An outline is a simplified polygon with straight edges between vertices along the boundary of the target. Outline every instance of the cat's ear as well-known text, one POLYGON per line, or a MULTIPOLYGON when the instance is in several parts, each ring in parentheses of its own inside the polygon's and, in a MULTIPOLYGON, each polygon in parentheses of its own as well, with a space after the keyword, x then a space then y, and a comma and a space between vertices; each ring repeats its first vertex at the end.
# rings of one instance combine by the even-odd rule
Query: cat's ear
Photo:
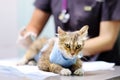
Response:
POLYGON ((59 35, 63 35, 67 33, 63 30, 62 29, 59 25, 58 28, 58 33, 59 35))
POLYGON ((90 26, 86 25, 82 27, 79 32, 82 37, 86 38, 88 35, 88 31, 89 27, 90 26))

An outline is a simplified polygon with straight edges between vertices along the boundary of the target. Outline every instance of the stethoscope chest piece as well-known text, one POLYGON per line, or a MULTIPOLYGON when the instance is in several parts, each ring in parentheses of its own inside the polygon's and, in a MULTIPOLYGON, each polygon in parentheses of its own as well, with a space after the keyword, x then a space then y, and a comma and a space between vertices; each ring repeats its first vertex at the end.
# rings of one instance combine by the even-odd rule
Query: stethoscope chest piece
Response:
POLYGON ((63 23, 67 23, 70 18, 70 14, 69 13, 68 14, 66 10, 62 10, 59 16, 58 15, 59 20, 63 23))

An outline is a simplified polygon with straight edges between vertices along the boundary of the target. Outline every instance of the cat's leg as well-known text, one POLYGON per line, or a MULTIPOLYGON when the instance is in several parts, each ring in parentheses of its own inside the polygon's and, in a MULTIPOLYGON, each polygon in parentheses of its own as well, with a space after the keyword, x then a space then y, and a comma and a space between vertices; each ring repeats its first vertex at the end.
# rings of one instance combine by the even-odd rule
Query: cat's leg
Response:
POLYGON ((31 50, 28 50, 25 54, 23 58, 16 64, 19 65, 23 65, 28 64, 28 62, 32 59, 33 59, 36 54, 32 53, 35 51, 31 50))
POLYGON ((34 44, 31 44, 30 48, 29 48, 23 57, 17 64, 18 65, 24 65, 28 63, 30 61, 28 60, 34 59, 34 57, 38 54, 40 50, 47 41, 47 39, 45 38, 41 38, 36 40, 32 43, 34 44))
POLYGON ((39 60, 38 64, 37 64, 39 69, 44 71, 48 71, 49 72, 50 63, 49 60, 44 59, 46 60, 42 59, 44 60, 39 60))
POLYGON ((47 48, 42 51, 41 54, 42 54, 38 61, 38 65, 37 63, 39 69, 45 71, 49 71, 50 64, 49 57, 49 56, 52 50, 54 44, 54 40, 50 40, 49 39, 47 48))
POLYGON ((71 75, 71 71, 68 69, 62 67, 62 66, 52 63, 49 62, 49 60, 43 60, 45 61, 41 60, 38 62, 38 68, 41 70, 55 73, 62 75, 69 76, 67 75, 71 75))
POLYGON ((19 65, 23 65, 27 64, 28 60, 29 59, 26 59, 25 55, 22 59, 17 62, 18 67, 19 65))
POLYGON ((82 68, 82 61, 79 59, 77 59, 76 64, 72 65, 71 68, 70 68, 74 75, 81 76, 85 75, 84 74, 84 72, 82 68))
POLYGON ((37 50, 30 48, 25 54, 23 58, 16 64, 19 65, 24 65, 28 63, 29 61, 30 60, 34 58, 37 54, 38 53, 37 50))
POLYGON ((67 68, 63 68, 62 66, 52 63, 51 65, 50 63, 50 71, 61 75, 67 76, 71 75, 72 72, 67 68))

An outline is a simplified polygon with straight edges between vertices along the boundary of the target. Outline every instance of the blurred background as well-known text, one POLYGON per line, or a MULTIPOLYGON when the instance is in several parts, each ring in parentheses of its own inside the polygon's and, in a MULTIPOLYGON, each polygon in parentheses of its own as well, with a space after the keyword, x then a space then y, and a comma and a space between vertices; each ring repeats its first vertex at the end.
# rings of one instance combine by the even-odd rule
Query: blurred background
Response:
MULTIPOLYGON (((7 58, 14 58, 20 56, 22 54, 24 50, 23 50, 16 45, 16 41, 18 36, 18 33, 20 29, 21 28, 26 25, 27 25, 29 21, 31 18, 34 8, 33 4, 35 0, 0 0, 0 59, 7 58)), ((50 37, 54 36, 54 27, 53 16, 51 16, 48 22, 45 27, 47 29, 44 29, 41 35, 41 36, 45 36, 50 37), (50 34, 47 34, 48 33, 50 34)))

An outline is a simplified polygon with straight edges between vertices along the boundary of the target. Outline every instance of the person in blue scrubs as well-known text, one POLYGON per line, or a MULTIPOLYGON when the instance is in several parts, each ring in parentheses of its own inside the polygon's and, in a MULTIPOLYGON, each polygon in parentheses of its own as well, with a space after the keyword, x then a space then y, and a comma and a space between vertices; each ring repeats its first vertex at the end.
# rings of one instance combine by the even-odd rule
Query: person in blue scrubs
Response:
POLYGON ((82 26, 87 25, 89 25, 89 29, 88 34, 89 38, 85 43, 85 45, 82 51, 83 55, 86 56, 87 60, 101 60, 109 62, 113 62, 117 64, 115 65, 120 65, 120 55, 118 51, 118 48, 120 47, 115 47, 116 41, 119 33, 120 23, 120 0, 36 0, 34 4, 35 8, 32 18, 29 23, 25 28, 25 31, 23 31, 23 34, 25 34, 28 32, 34 32, 37 36, 40 35, 41 31, 43 30, 44 26, 51 15, 55 16, 54 17, 55 25, 55 30, 57 34, 57 27, 60 26, 63 30, 68 31, 72 31, 79 30, 82 26))

